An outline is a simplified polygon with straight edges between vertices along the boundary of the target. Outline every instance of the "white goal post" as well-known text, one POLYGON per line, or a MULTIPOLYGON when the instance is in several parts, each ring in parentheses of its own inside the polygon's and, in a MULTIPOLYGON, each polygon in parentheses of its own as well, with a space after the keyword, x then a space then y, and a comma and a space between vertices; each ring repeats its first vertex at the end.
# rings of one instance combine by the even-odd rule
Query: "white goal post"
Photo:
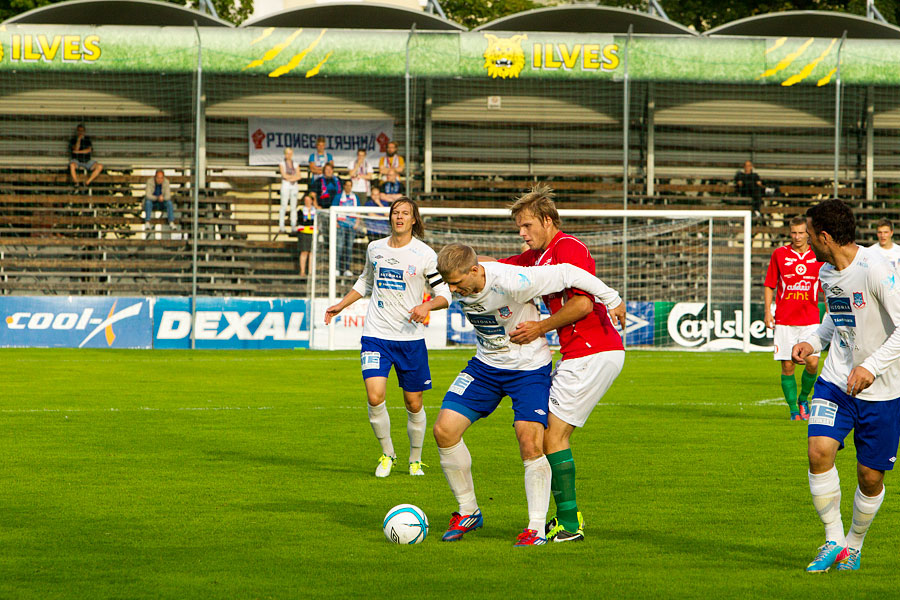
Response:
MULTIPOLYGON (((577 236, 588 245, 595 259, 598 276, 619 292, 633 314, 623 337, 627 347, 709 350, 733 349, 745 352, 764 349, 765 328, 751 321, 751 279, 752 213, 746 210, 623 210, 561 209, 562 230, 577 236)), ((352 287, 361 271, 366 242, 385 236, 388 207, 332 207, 319 213, 317 220, 317 239, 312 252, 310 319, 312 323, 324 320, 324 307, 335 303, 352 287), (338 270, 338 215, 355 217, 352 276, 346 276, 338 270), (327 302, 320 291, 322 277, 327 277, 327 302)), ((447 243, 460 242, 473 246, 479 254, 500 257, 518 254, 523 247, 508 209, 421 207, 420 211, 426 224, 426 242, 437 251, 447 243)), ((334 323, 327 330, 327 348, 335 349, 334 323)), ((448 340, 453 337, 448 319, 448 340)), ((467 339, 462 333, 453 339, 467 339)))

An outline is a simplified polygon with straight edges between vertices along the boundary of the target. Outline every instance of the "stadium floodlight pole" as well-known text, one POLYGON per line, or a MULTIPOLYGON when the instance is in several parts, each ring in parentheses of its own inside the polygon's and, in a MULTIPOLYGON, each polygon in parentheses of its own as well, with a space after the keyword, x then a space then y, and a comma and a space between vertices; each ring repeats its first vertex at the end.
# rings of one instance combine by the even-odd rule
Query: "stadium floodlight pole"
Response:
POLYGON ((196 348, 195 341, 197 294, 198 229, 200 165, 201 104, 202 90, 202 44, 198 25, 195 19, 194 24, 198 47, 197 60, 197 76, 195 117, 194 167, 192 193, 192 275, 191 310, 191 333, 190 337, 192 350, 196 348))
POLYGON ((834 170, 833 193, 833 198, 838 199, 839 195, 839 172, 840 150, 841 120, 841 91, 842 87, 841 76, 841 60, 842 48, 847 35, 846 29, 843 33, 837 52, 836 82, 835 105, 835 122, 834 145, 834 170))
MULTIPOLYGON (((623 210, 627 211, 628 205, 629 169, 629 157, 630 99, 629 76, 629 51, 633 30, 633 25, 629 24, 624 55, 623 124, 623 210)), ((627 287, 628 277, 628 220, 626 215, 623 219, 623 280, 622 301, 627 303, 628 291, 627 287)), ((627 346, 626 326, 622 332, 623 346, 627 346)))
POLYGON ((413 174, 411 166, 412 157, 410 153, 410 124, 411 120, 410 113, 410 83, 411 77, 409 63, 409 44, 416 32, 416 25, 414 21, 410 30, 406 43, 405 82, 405 122, 404 151, 406 158, 406 184, 405 188, 408 195, 412 197, 411 185, 412 187, 413 174))

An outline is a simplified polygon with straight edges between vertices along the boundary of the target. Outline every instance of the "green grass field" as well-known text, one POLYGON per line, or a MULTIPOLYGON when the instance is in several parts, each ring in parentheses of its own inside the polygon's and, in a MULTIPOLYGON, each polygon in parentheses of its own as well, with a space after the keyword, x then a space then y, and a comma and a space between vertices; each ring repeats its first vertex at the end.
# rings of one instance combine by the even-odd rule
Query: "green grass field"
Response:
MULTIPOLYGON (((803 569, 823 540, 823 530, 812 507, 807 484, 804 424, 790 421, 780 396, 778 368, 769 355, 630 352, 622 374, 573 445, 578 470, 579 504, 587 519, 586 543, 515 549, 512 540, 527 522, 523 478, 507 399, 492 417, 475 425, 466 437, 486 526, 455 545, 438 542, 455 503, 442 474, 432 437, 425 438, 426 477, 410 478, 403 469, 382 481, 372 475, 380 450, 370 430, 356 353, 1 350, 5 370, 0 398, 0 598, 151 598, 472 597, 835 598, 894 597, 900 563, 900 493, 889 474, 886 500, 867 538, 860 572, 807 575, 803 569), (424 508, 432 527, 424 544, 405 548, 386 542, 380 520, 392 505, 409 502, 424 508)), ((430 357, 435 389, 425 396, 432 424, 444 391, 471 353, 446 350, 430 357)), ((849 524, 855 478, 853 443, 839 455, 845 527, 849 524)), ((405 415, 399 393, 392 385, 389 400, 398 463, 406 461, 405 415)))

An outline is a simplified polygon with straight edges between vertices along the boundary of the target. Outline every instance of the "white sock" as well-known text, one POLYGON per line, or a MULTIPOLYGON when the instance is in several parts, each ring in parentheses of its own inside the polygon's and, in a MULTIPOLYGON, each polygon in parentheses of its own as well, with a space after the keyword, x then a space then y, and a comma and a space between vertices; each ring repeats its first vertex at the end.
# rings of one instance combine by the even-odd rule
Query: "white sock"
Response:
POLYGON ((808 473, 810 488, 814 505, 825 527, 826 541, 833 541, 842 546, 846 544, 840 512, 841 493, 839 477, 836 467, 832 467, 829 471, 821 474, 808 473))
POLYGON ((376 437, 381 445, 383 453, 394 458, 395 454, 390 434, 390 419, 385 402, 383 402, 376 406, 368 405, 368 410, 369 420, 376 437))
POLYGON ((416 462, 421 460, 423 444, 427 427, 427 421, 424 407, 422 407, 418 413, 414 413, 407 410, 408 414, 407 432, 410 444, 410 454, 409 463, 416 462))
POLYGON ((863 495, 858 486, 854 498, 853 518, 851 527, 846 539, 846 545, 857 550, 861 550, 866 533, 871 523, 878 511, 883 501, 885 493, 884 487, 880 494, 874 497, 870 497, 863 495))
POLYGON ((464 515, 472 515, 478 508, 471 471, 471 456, 463 440, 449 448, 438 448, 441 466, 450 487, 459 505, 459 514, 464 515))
POLYGON ((529 517, 529 523, 528 528, 537 531, 540 537, 544 537, 545 533, 546 518, 550 501, 552 469, 545 455, 538 458, 524 461, 525 471, 524 478, 529 517))

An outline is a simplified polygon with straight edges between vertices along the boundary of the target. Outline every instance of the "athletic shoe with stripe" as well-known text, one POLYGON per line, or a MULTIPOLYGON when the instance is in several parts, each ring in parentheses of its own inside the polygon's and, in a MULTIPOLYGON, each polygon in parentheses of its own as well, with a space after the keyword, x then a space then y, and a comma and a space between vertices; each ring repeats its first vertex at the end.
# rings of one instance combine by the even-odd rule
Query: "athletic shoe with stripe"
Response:
POLYGON ((828 541, 819 548, 816 556, 806 569, 807 572, 814 573, 822 573, 827 572, 837 559, 843 548, 833 541, 828 541))
POLYGON ((799 412, 801 419, 805 421, 809 421, 809 408, 808 401, 798 401, 799 412))
POLYGON ((836 559, 836 569, 839 571, 852 571, 859 570, 860 566, 861 550, 848 547, 843 549, 836 559))
POLYGON ((389 476, 393 466, 396 461, 396 457, 392 457, 382 453, 375 471, 375 476, 379 478, 384 478, 389 476))
POLYGON ((578 524, 578 528, 576 532, 570 532, 565 530, 563 526, 559 521, 556 516, 548 522, 545 531, 547 540, 554 542, 584 541, 584 521, 581 511, 577 512, 578 524))
POLYGON ((790 420, 793 421, 799 421, 803 420, 800 414, 798 413, 794 413, 792 412, 790 416, 790 420))
POLYGON ((422 476, 425 474, 423 469, 426 465, 421 461, 409 462, 409 475, 414 476, 422 476))
POLYGON ((448 530, 442 535, 442 541, 451 542, 461 540, 464 534, 482 527, 483 525, 483 518, 480 509, 476 509, 476 511, 470 515, 462 515, 457 512, 453 512, 449 523, 448 530))
POLYGON ((547 539, 543 537, 540 537, 537 531, 532 529, 526 529, 518 535, 514 546, 519 547, 541 545, 547 544, 547 539))

